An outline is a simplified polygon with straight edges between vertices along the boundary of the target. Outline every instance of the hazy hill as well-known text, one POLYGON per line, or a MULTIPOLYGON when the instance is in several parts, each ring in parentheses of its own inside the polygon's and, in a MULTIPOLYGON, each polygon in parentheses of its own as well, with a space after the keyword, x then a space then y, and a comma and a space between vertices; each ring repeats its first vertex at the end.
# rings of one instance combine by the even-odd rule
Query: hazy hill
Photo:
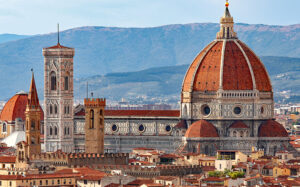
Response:
MULTIPOLYGON (((121 28, 99 27, 84 27, 67 30, 61 33, 61 44, 75 48, 75 78, 82 78, 94 75, 102 75, 114 72, 121 72, 138 71, 153 67, 171 66, 191 63, 193 59, 202 49, 206 45, 215 38, 216 33, 219 29, 219 24, 209 23, 201 24, 171 25, 149 28, 121 28)), ((54 45, 56 44, 56 32, 51 34, 39 35, 0 44, 0 85, 2 85, 0 100, 9 98, 16 92, 20 90, 28 90, 30 79, 30 69, 34 68, 40 95, 41 98, 43 94, 43 63, 42 48, 54 45)), ((281 26, 236 24, 236 29, 238 36, 250 46, 259 55, 300 57, 300 25, 281 26)))
POLYGON ((13 41, 26 38, 31 36, 26 35, 22 35, 10 34, 0 34, 0 43, 4 43, 6 42, 13 41))
MULTIPOLYGON (((182 81, 189 65, 181 65, 177 66, 172 66, 156 68, 152 68, 145 70, 135 72, 119 73, 111 73, 104 76, 94 76, 80 80, 75 83, 76 97, 82 99, 86 96, 86 82, 89 82, 90 91, 94 93, 95 96, 105 97, 109 99, 114 100, 122 98, 135 98, 139 96, 158 97, 174 101, 175 100, 179 101, 182 81)), ((284 91, 289 91, 296 94, 297 93, 300 97, 300 58, 274 57, 262 57, 262 58, 272 80, 274 92, 278 93, 284 91)), ((284 98, 280 94, 276 94, 276 100, 281 100, 284 98)), ((297 101, 300 101, 299 97, 297 101)))

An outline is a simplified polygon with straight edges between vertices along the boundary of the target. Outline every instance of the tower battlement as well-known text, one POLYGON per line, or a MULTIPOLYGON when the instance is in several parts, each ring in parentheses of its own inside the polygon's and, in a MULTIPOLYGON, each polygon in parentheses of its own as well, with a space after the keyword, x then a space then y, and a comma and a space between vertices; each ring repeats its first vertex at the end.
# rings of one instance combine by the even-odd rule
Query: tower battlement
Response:
POLYGON ((104 98, 85 98, 84 101, 84 105, 87 107, 104 106, 106 105, 106 99, 104 98))

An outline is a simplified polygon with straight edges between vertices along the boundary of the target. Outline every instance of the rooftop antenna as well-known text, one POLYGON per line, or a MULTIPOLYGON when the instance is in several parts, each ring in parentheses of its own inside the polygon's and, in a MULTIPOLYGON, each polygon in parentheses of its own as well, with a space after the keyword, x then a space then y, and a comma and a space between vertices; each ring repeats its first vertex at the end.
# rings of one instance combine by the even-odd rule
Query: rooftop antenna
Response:
POLYGON ((59 34, 60 36, 59 27, 59 22, 57 25, 57 35, 58 39, 57 37, 58 43, 59 45, 60 43, 60 38, 59 34))

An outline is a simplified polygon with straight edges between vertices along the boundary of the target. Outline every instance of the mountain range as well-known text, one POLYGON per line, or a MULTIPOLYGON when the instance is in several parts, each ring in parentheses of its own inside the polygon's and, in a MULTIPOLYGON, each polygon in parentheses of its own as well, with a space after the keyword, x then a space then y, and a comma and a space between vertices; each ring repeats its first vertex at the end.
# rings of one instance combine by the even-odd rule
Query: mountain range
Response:
MULTIPOLYGON (((148 28, 128 28, 106 27, 83 27, 67 30, 60 33, 61 43, 63 45, 75 48, 74 71, 74 75, 79 88, 81 88, 80 83, 95 76, 102 77, 108 77, 120 72, 140 72, 149 68, 170 66, 177 68, 181 65, 191 63, 193 59, 207 44, 213 40, 219 29, 219 24, 209 23, 194 23, 196 24, 170 25, 148 28)), ((39 93, 41 100, 43 97, 43 63, 42 48, 51 46, 57 43, 57 33, 46 34, 31 36, 25 36, 20 39, 15 39, 2 42, 0 36, 0 83, 2 86, 0 100, 6 100, 19 90, 28 90, 30 79, 30 69, 34 68, 39 93)), ((283 63, 288 68, 291 63, 285 63, 293 58, 283 58, 286 57, 300 57, 300 25, 280 26, 260 25, 236 24, 235 29, 238 34, 239 38, 249 45, 259 56, 283 56, 282 58, 274 57, 268 57, 271 63, 283 63)), ((153 93, 143 85, 139 86, 144 88, 142 91, 149 93, 153 93)), ((278 72, 283 73, 289 73, 286 71, 283 72, 284 67, 278 67, 278 72)), ((83 90, 79 89, 75 95, 82 95, 83 90)), ((138 93, 139 89, 129 92, 134 95, 138 93)), ((123 85, 125 91, 131 84, 123 85)), ((175 79, 180 82, 183 80, 179 76, 175 79)), ((141 76, 140 79, 149 79, 145 76, 141 76)), ((294 83, 292 81, 289 87, 293 87, 294 83)), ((294 78, 298 76, 289 74, 294 78)), ((132 84, 138 84, 133 80, 132 84)), ((169 92, 170 91, 166 90, 161 93, 169 92)))
MULTIPOLYGON (((121 73, 111 73, 104 75, 93 76, 75 81, 75 97, 81 100, 86 96, 86 84, 88 83, 90 92, 93 92, 96 97, 104 97, 110 100, 120 100, 120 98, 125 98, 133 100, 142 96, 146 97, 149 101, 154 98, 161 98, 164 102, 173 103, 179 102, 182 82, 189 65, 183 65, 151 68, 141 71, 121 73)), ((276 101, 279 102, 300 101, 300 58, 276 57, 267 57, 261 57, 261 59, 264 63, 273 84, 273 89, 276 101), (289 92, 282 95, 281 92, 289 92), (285 97, 289 95, 289 99, 285 97)))

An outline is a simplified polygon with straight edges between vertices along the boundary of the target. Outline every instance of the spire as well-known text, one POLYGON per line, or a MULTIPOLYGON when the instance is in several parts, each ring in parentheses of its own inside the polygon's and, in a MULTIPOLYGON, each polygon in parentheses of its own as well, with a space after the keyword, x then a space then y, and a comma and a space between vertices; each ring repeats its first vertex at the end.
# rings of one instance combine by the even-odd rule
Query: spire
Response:
POLYGON ((230 13, 229 8, 228 9, 229 5, 228 0, 226 0, 225 7, 225 12, 223 16, 220 20, 220 30, 217 34, 217 39, 236 39, 237 37, 237 35, 234 31, 233 26, 234 28, 234 23, 233 18, 230 13))
POLYGON ((28 100, 27 105, 29 108, 39 108, 39 101, 37 92, 36 87, 34 76, 33 68, 32 70, 31 68, 32 74, 32 78, 31 82, 30 89, 28 96, 28 100))
POLYGON ((60 45, 60 35, 59 26, 59 22, 57 25, 57 35, 58 39, 57 37, 58 41, 57 39, 57 44, 60 45))

